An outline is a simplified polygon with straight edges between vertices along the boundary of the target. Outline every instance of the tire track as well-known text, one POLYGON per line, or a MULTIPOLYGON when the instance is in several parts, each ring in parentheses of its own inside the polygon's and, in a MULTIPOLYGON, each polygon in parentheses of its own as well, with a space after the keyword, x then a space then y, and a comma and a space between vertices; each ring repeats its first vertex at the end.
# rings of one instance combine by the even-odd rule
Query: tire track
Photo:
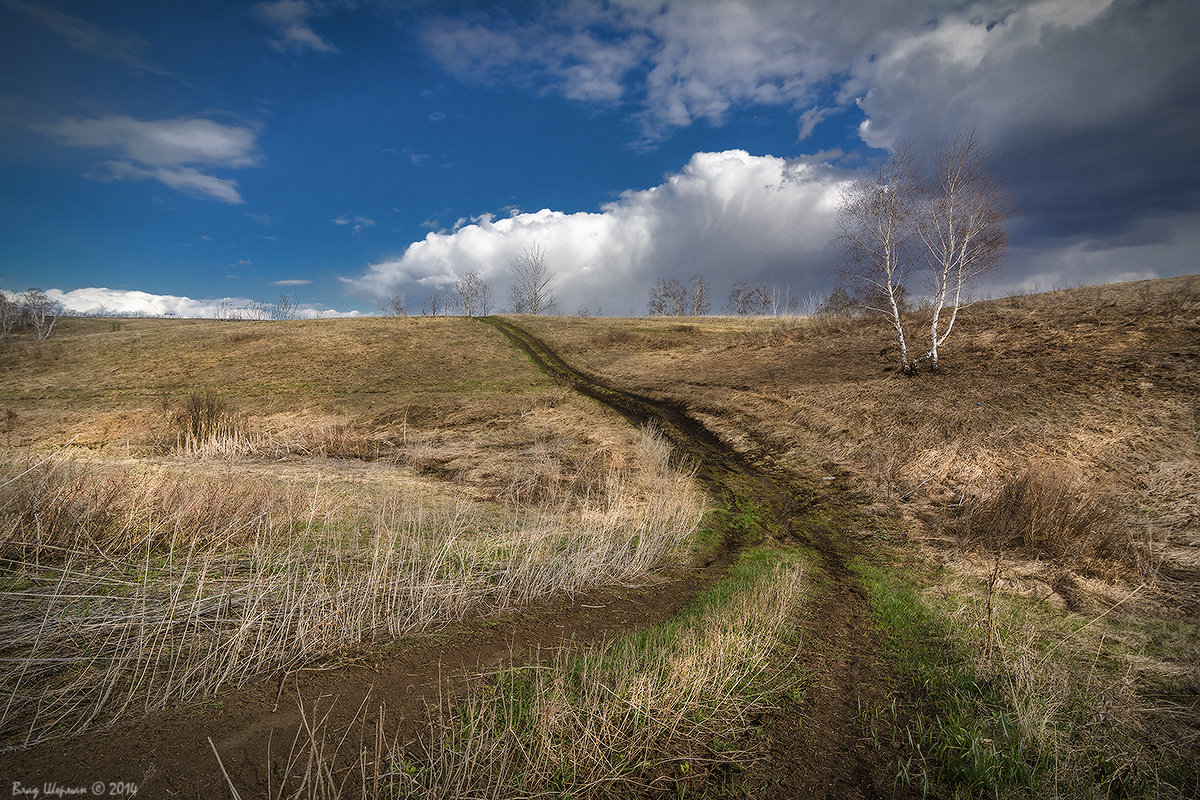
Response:
MULTIPOLYGON (((754 465, 711 432, 676 402, 618 389, 565 363, 544 341, 505 318, 489 317, 481 319, 503 333, 539 367, 571 388, 607 406, 635 424, 655 424, 697 468, 697 474, 715 499, 736 511, 760 516, 759 536, 800 544, 815 550, 824 578, 806 619, 800 623, 804 638, 801 657, 817 679, 802 702, 782 708, 764 725, 769 743, 768 796, 782 798, 867 798, 904 796, 908 793, 895 786, 896 753, 869 746, 861 718, 864 709, 882 709, 898 684, 883 656, 879 635, 874 625, 867 592, 847 564, 861 549, 851 534, 859 500, 842 490, 824 488, 819 491, 796 475, 754 465)), ((725 547, 733 553, 746 543, 746 530, 736 528, 726 534, 725 547)))

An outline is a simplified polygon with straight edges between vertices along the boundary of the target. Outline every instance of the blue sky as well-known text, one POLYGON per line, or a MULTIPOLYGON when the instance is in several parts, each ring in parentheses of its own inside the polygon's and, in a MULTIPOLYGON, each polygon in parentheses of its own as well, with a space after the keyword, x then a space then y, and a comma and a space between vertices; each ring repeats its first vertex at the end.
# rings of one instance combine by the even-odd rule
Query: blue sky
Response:
POLYGON ((983 291, 1059 286, 1195 272, 1200 233, 1200 56, 1200 4, 1187 0, 1142 3, 1095 0, 944 2, 681 2, 437 3, 297 0, 239 3, 0 1, 0 289, 45 288, 75 309, 209 314, 224 297, 240 303, 290 292, 312 313, 373 312, 379 295, 402 293, 415 309, 428 292, 476 270, 504 297, 508 261, 527 246, 540 244, 558 275, 561 309, 641 314, 654 278, 705 275, 719 300, 738 279, 786 285, 799 297, 831 287, 833 212, 840 186, 902 141, 925 153, 963 129, 975 129, 991 143, 995 171, 1017 201, 1008 264, 983 291))

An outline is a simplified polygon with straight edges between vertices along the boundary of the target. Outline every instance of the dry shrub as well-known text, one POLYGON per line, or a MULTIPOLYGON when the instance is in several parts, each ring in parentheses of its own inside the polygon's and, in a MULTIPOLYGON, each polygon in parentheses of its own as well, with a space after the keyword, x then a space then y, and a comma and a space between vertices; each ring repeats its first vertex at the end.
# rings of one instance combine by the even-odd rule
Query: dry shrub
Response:
POLYGON ((208 449, 235 444, 246 439, 247 428, 245 416, 237 411, 223 398, 210 391, 193 391, 182 400, 179 407, 170 412, 168 420, 170 430, 174 436, 174 448, 180 452, 190 454, 204 453, 208 449))
POLYGON ((1002 482, 994 494, 970 505, 964 517, 956 525, 961 536, 967 541, 984 545, 989 549, 1017 549, 1064 564, 1093 572, 1132 561, 1133 553, 1130 533, 1112 508, 1088 493, 1085 483, 1077 474, 1061 465, 1032 465, 1002 482))

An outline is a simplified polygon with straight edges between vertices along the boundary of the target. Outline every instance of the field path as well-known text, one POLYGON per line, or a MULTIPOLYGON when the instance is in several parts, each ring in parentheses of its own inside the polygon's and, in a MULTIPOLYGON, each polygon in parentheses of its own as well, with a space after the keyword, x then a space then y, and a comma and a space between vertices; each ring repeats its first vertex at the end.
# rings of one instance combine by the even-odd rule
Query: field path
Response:
MULTIPOLYGON (((770 743, 769 796, 781 798, 864 798, 905 796, 905 789, 895 786, 897 750, 868 744, 863 716, 886 705, 897 684, 883 655, 878 633, 872 622, 866 591, 846 563, 859 551, 853 530, 855 499, 839 488, 755 465, 718 438, 678 403, 615 388, 568 365, 542 340, 507 319, 492 317, 482 319, 502 332, 539 367, 577 391, 608 406, 635 424, 653 424, 662 430, 682 456, 692 463, 709 494, 736 518, 755 517, 768 535, 813 549, 823 577, 807 615, 800 623, 804 636, 801 656, 813 679, 801 703, 780 709, 766 724, 770 743)), ((728 548, 738 550, 747 531, 731 525, 725 533, 728 548)))

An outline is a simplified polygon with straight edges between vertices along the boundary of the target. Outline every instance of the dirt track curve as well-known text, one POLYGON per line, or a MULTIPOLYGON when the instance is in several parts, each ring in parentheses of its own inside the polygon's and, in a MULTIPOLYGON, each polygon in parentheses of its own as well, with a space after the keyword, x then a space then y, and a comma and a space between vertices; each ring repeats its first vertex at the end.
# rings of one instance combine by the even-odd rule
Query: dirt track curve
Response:
POLYGON ((413 638, 387 654, 370 654, 331 667, 257 681, 192 708, 155 714, 65 740, 0 754, 0 780, 38 787, 51 782, 63 787, 91 786, 94 782, 127 781, 139 785, 138 798, 210 798, 230 796, 208 741, 211 736, 242 798, 267 796, 268 770, 281 764, 301 721, 297 703, 328 709, 333 729, 349 724, 359 714, 372 721, 381 707, 404 739, 421 737, 426 709, 473 674, 556 646, 586 647, 612 636, 665 621, 723 576, 745 543, 764 534, 812 548, 823 576, 803 620, 802 658, 813 679, 801 703, 784 706, 767 721, 766 796, 781 798, 894 798, 895 754, 867 746, 858 708, 880 706, 892 685, 871 621, 865 592, 845 564, 856 548, 843 509, 853 505, 837 490, 753 464, 721 441, 677 403, 616 389, 567 365, 546 344, 506 319, 484 318, 555 379, 613 409, 635 424, 654 424, 666 434, 716 500, 733 511, 752 510, 765 531, 751 531, 729 524, 708 563, 680 570, 661 581, 635 590, 612 588, 543 601, 502 616, 498 625, 461 624, 435 635, 413 638))
MULTIPOLYGON (((813 678, 801 704, 781 708, 767 724, 769 747, 768 798, 866 798, 907 796, 907 791, 895 784, 897 751, 869 746, 862 721, 864 710, 883 707, 897 684, 882 654, 878 633, 872 622, 866 591, 846 563, 859 550, 853 529, 855 499, 839 488, 816 485, 817 481, 754 464, 718 438, 677 402, 619 389, 569 366, 543 341, 508 320, 491 316, 483 320, 500 330, 538 366, 577 391, 612 408, 634 424, 654 424, 666 434, 678 452, 693 463, 707 491, 736 512, 745 505, 755 510, 770 535, 815 550, 823 578, 801 627, 804 634, 802 657, 813 678)), ((726 531, 725 545, 734 551, 740 548, 745 531, 726 531)))

